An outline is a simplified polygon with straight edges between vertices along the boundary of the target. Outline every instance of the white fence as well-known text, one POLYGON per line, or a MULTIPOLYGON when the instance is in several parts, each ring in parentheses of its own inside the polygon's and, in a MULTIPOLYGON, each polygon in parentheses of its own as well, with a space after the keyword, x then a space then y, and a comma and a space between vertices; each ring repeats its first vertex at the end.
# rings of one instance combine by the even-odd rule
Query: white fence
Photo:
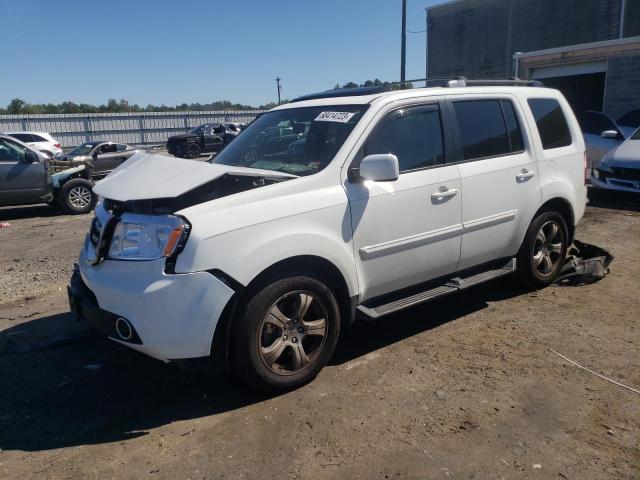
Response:
POLYGON ((60 142, 63 148, 71 147, 87 141, 112 141, 135 144, 154 144, 165 143, 169 136, 187 131, 203 123, 238 122, 249 122, 263 111, 257 110, 248 111, 199 111, 108 113, 82 114, 0 115, 0 132, 23 131, 40 131, 49 133, 60 142))

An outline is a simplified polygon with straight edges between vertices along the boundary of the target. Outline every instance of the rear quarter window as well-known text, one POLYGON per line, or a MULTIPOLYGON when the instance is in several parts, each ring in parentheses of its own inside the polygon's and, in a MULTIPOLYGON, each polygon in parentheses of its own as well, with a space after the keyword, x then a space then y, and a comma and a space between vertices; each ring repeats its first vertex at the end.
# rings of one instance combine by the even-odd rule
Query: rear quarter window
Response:
POLYGON ((571 145, 572 140, 569 128, 563 111, 557 100, 553 99, 529 99, 528 103, 536 122, 537 127, 544 150, 557 148, 571 145))

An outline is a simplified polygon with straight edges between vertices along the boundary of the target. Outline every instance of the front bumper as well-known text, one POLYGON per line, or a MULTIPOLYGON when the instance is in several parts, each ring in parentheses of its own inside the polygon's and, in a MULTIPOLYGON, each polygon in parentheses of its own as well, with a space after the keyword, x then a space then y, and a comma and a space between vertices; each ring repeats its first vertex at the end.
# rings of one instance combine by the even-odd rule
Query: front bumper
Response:
POLYGON ((84 247, 79 258, 79 267, 69 287, 70 302, 74 311, 112 339, 157 359, 164 361, 210 356, 213 336, 219 319, 234 291, 210 273, 202 272, 183 274, 164 274, 164 259, 149 261, 123 261, 107 260, 97 265, 89 265, 84 247), (128 341, 121 340, 115 330, 115 322, 118 317, 126 318, 134 333, 128 341))
POLYGON ((612 190, 629 192, 640 193, 640 181, 636 180, 619 179, 612 177, 608 177, 604 180, 591 175, 590 182, 592 186, 597 188, 604 189, 612 190))

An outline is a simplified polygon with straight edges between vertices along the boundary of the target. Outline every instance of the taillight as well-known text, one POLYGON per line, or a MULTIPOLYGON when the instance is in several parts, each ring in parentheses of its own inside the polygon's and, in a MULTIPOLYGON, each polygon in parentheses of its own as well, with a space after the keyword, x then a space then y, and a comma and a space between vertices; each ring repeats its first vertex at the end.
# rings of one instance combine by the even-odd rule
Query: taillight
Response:
POLYGON ((58 143, 57 143, 53 145, 57 148, 61 148, 61 145, 58 143))
POLYGON ((589 175, 587 159, 587 154, 585 150, 583 157, 584 161, 584 185, 587 186, 589 182, 589 175))

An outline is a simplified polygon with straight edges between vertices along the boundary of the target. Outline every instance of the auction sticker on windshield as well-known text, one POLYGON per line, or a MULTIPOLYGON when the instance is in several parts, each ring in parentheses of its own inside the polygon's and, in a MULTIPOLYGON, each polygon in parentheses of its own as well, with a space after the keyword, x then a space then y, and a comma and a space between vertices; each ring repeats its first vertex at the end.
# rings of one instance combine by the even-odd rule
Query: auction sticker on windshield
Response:
POLYGON ((315 121, 335 122, 346 123, 357 113, 353 112, 332 112, 321 112, 315 119, 315 121))

